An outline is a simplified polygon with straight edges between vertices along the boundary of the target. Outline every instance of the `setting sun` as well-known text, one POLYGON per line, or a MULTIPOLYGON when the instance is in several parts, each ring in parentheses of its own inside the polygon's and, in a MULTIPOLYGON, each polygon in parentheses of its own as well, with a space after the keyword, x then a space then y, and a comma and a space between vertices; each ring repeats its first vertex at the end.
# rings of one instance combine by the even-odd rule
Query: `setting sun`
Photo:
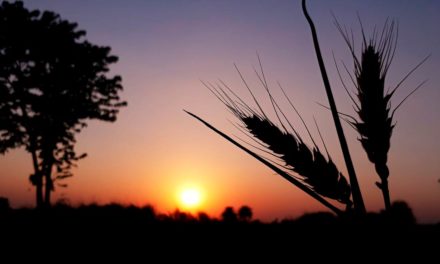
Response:
POLYGON ((199 190, 194 188, 187 188, 189 189, 184 189, 180 194, 180 201, 183 206, 188 209, 192 209, 197 207, 200 205, 201 201, 201 194, 199 190))

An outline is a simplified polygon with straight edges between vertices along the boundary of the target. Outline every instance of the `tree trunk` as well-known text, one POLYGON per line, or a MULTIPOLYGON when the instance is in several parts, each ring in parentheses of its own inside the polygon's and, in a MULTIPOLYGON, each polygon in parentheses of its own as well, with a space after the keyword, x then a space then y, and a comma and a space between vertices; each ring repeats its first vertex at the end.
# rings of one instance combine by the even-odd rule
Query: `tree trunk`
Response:
POLYGON ((51 176, 53 164, 51 161, 50 164, 46 165, 45 176, 44 174, 45 180, 45 192, 44 207, 46 208, 50 208, 51 206, 51 193, 53 190, 53 182, 51 176))
POLYGON ((43 206, 43 186, 42 175, 38 172, 36 172, 36 207, 37 209, 41 209, 43 206))
POLYGON ((32 160, 33 161, 34 173, 35 181, 33 181, 33 185, 34 183, 36 187, 36 208, 40 210, 43 206, 43 183, 42 174, 39 168, 38 163, 37 155, 35 150, 31 150, 32 160))

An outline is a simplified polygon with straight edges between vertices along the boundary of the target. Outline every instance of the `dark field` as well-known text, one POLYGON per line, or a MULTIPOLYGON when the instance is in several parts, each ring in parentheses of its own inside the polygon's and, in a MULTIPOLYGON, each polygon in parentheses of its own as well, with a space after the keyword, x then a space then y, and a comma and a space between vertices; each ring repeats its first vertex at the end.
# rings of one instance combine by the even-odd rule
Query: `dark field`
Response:
POLYGON ((55 254, 59 254, 75 259, 81 256, 96 256, 104 259, 113 257, 133 259, 156 257, 170 259, 180 257, 175 254, 183 254, 183 259, 202 259, 203 254, 208 254, 213 258, 228 259, 231 255, 249 260, 269 257, 274 263, 283 262, 284 258, 305 257, 315 259, 348 260, 346 254, 359 254, 364 259, 374 259, 379 256, 396 259, 417 258, 419 263, 425 263, 440 251, 440 225, 422 225, 389 219, 377 214, 371 214, 363 221, 337 218, 328 213, 309 214, 293 220, 285 220, 269 223, 263 223, 257 220, 244 221, 227 219, 213 219, 206 215, 193 216, 179 212, 168 215, 157 215, 151 207, 138 208, 115 205, 99 206, 92 205, 75 208, 64 206, 55 207, 48 211, 39 211, 27 209, 19 209, 4 211, 0 217, 0 230, 2 247, 5 257, 15 249, 26 249, 25 252, 32 253, 44 252, 48 249, 55 254))

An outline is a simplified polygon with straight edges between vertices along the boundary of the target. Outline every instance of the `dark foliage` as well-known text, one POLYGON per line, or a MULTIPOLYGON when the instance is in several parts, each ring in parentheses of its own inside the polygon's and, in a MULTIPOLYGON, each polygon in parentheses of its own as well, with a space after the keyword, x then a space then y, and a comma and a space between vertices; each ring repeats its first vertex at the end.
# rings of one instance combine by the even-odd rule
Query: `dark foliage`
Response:
POLYGON ((222 221, 228 223, 232 223, 237 222, 238 218, 236 213, 233 207, 229 206, 225 208, 221 215, 222 221))
POLYGON ((252 208, 248 207, 250 206, 243 205, 245 206, 241 206, 238 212, 238 217, 240 221, 248 222, 252 220, 253 214, 252 208))
POLYGON ((389 211, 390 212, 385 212, 385 215, 388 215, 390 218, 390 222, 393 223, 400 225, 413 225, 416 223, 416 219, 412 211, 412 210, 406 202, 402 201, 396 201, 391 204, 391 207, 389 211))
POLYGON ((108 77, 109 65, 114 63, 119 59, 110 53, 110 48, 95 45, 85 40, 86 31, 77 29, 77 24, 61 19, 59 15, 49 11, 27 10, 21 2, 10 3, 5 1, 0 6, 0 153, 3 154, 12 148, 23 147, 32 155, 34 173, 30 176, 30 180, 37 190, 37 206, 50 205, 50 194, 54 187, 54 183, 72 176, 70 170, 80 158, 84 158, 87 154, 77 154, 74 148, 76 141, 75 136, 87 125, 86 120, 93 119, 114 122, 119 108, 126 105, 118 96, 122 88, 120 76, 108 77), (43 183, 45 187, 45 194, 43 200, 43 183))

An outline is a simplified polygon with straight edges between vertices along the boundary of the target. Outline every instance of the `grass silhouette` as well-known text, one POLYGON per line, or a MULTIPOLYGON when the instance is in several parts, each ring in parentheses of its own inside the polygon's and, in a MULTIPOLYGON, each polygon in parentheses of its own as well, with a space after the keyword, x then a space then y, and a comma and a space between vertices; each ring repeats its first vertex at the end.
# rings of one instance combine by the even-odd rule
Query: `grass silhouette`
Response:
POLYGON ((391 209, 391 202, 388 185, 389 169, 387 165, 388 155, 392 133, 395 126, 393 119, 396 110, 402 105, 405 100, 422 86, 425 82, 420 84, 395 107, 391 110, 391 99, 397 90, 406 79, 420 66, 429 58, 429 56, 424 59, 409 72, 397 85, 394 89, 386 91, 385 86, 387 73, 394 57, 397 45, 398 33, 398 28, 395 21, 390 22, 386 21, 381 32, 373 32, 373 35, 368 41, 366 36, 360 18, 359 22, 361 26, 362 36, 362 46, 360 59, 356 55, 354 40, 349 35, 348 31, 342 27, 335 17, 335 24, 343 37, 349 49, 353 59, 354 69, 354 76, 349 74, 356 91, 354 98, 350 93, 341 76, 338 66, 336 65, 341 82, 353 103, 359 119, 346 115, 351 118, 348 121, 359 134, 361 143, 363 148, 367 154, 369 160, 375 165, 375 169, 381 181, 376 183, 377 187, 382 191, 386 211, 391 209))
MULTIPOLYGON (((216 84, 202 82, 204 86, 214 94, 239 121, 241 126, 236 126, 250 137, 256 145, 245 142, 259 151, 268 154, 270 158, 254 152, 240 144, 193 113, 186 112, 204 124, 209 128, 258 160, 294 185, 298 187, 337 214, 343 216, 344 212, 327 201, 328 197, 346 206, 345 212, 354 216, 358 220, 365 217, 366 211, 347 143, 340 120, 340 116, 335 103, 321 52, 316 29, 306 7, 306 1, 302 0, 302 9, 310 27, 315 51, 324 86, 328 99, 338 137, 350 180, 350 185, 334 164, 327 150, 327 159, 322 153, 313 138, 306 124, 280 85, 280 87, 289 102, 302 121, 313 143, 313 148, 307 146, 272 95, 267 82, 259 56, 258 57, 261 72, 255 72, 261 84, 267 93, 276 117, 276 121, 270 119, 255 96, 239 69, 234 65, 244 85, 249 92, 256 106, 254 108, 237 96, 229 86, 222 81, 216 84)), ((397 44, 397 27, 394 22, 386 22, 381 32, 374 32, 372 37, 368 42, 361 23, 363 42, 361 59, 356 58, 353 37, 349 35, 335 19, 335 23, 348 46, 353 57, 355 70, 354 77, 349 74, 356 89, 357 102, 349 92, 349 95, 355 106, 359 119, 344 114, 344 119, 356 129, 360 136, 360 141, 381 180, 377 185, 383 193, 386 211, 391 211, 391 202, 388 185, 389 170, 387 164, 387 157, 390 146, 390 140, 394 126, 393 121, 393 116, 395 112, 409 96, 422 86, 424 81, 406 97, 391 111, 390 100, 395 92, 411 73, 427 60, 428 56, 408 73, 393 90, 385 92, 384 88, 386 76, 394 56, 397 44), (353 120, 346 120, 346 116, 353 120)), ((344 87, 348 91, 336 64, 337 71, 344 87)))

